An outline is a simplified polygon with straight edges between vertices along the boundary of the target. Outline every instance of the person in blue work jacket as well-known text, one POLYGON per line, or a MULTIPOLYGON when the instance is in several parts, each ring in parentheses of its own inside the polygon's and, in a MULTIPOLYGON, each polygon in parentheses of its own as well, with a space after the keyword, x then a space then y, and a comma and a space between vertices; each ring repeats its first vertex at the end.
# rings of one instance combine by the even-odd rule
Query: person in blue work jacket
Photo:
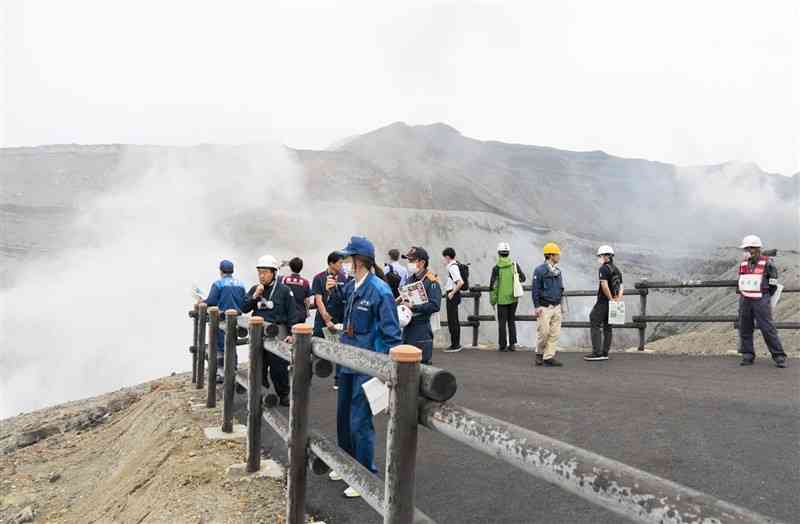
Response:
MULTIPOLYGON (((227 309, 234 309, 241 314, 246 297, 245 287, 238 279, 234 278, 234 263, 228 260, 222 260, 219 266, 220 278, 211 285, 209 295, 203 302, 209 306, 215 306, 219 308, 222 316, 227 309)), ((222 383, 224 368, 224 344, 225 334, 221 329, 217 332, 216 345, 217 371, 216 383, 222 383)))
POLYGON ((562 323, 562 310, 561 306, 564 292, 563 276, 559 264, 561 252, 557 244, 550 242, 545 245, 543 250, 545 262, 535 268, 533 275, 532 296, 534 307, 534 315, 537 319, 537 343, 535 359, 535 366, 559 367, 563 365, 556 358, 557 345, 562 323))
POLYGON ((398 303, 403 303, 412 310, 411 322, 403 329, 403 342, 419 348, 422 352, 422 363, 431 365, 433 345, 433 333, 431 323, 431 316, 440 311, 442 297, 441 288, 437 276, 429 270, 429 255, 423 247, 412 247, 408 253, 402 256, 408 261, 408 277, 406 285, 422 282, 427 296, 427 303, 413 305, 398 298, 398 303))
MULTIPOLYGON (((302 321, 297 308, 291 288, 282 282, 278 274, 280 264, 274 256, 264 255, 258 261, 256 267, 258 273, 259 283, 249 290, 242 309, 246 313, 252 311, 252 315, 262 317, 267 323, 277 327, 277 337, 288 343, 292 343, 291 330, 292 326, 302 321)), ((288 362, 270 352, 264 352, 264 370, 263 383, 265 387, 269 387, 268 376, 272 381, 276 393, 279 397, 279 403, 283 406, 289 406, 290 402, 289 397, 290 389, 288 369, 288 362)))
MULTIPOLYGON (((352 262, 354 277, 343 286, 338 286, 334 276, 327 276, 326 289, 331 292, 330 304, 345 304, 341 343, 370 351, 387 354, 391 348, 402 343, 400 326, 394 297, 388 285, 382 280, 383 270, 375 264, 375 246, 365 237, 354 236, 340 254, 352 262)), ((373 473, 378 473, 374 462, 374 446, 375 434, 371 409, 362 385, 372 377, 342 366, 340 377, 337 402, 337 444, 373 473)), ((349 498, 361 496, 354 488, 348 487, 343 494, 349 498)), ((333 481, 342 479, 335 470, 329 476, 333 481)))

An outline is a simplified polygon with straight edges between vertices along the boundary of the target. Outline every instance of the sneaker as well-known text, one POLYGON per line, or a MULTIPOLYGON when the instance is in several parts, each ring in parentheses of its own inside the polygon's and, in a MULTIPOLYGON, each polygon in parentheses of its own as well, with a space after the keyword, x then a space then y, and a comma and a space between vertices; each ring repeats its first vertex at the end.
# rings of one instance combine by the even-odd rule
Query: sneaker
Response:
POLYGON ((508 349, 504 347, 502 347, 498 349, 498 352, 508 352, 508 349))
POLYGON ((590 354, 583 356, 584 360, 589 361, 604 361, 609 360, 607 356, 600 355, 590 354))
POLYGON ((540 354, 536 354, 535 357, 535 365, 538 366, 542 366, 543 364, 543 355, 540 354))
POLYGON ((360 493, 352 487, 348 487, 344 492, 343 495, 347 498, 356 498, 360 497, 360 493))
POLYGON ((754 358, 743 358, 740 362, 739 366, 752 366, 754 363, 754 358))
POLYGON ((334 481, 338 481, 342 480, 342 478, 335 470, 331 470, 331 471, 328 476, 329 480, 334 481))
POLYGON ((564 365, 559 361, 558 361, 554 358, 550 359, 548 359, 543 361, 543 365, 547 367, 560 367, 564 365))
POLYGON ((444 350, 444 352, 449 353, 459 352, 462 350, 462 346, 460 345, 456 347, 450 347, 444 350))
POLYGON ((332 387, 333 390, 338 390, 339 388, 338 384, 333 383, 335 384, 332 387))
POLYGON ((290 400, 287 394, 283 396, 281 396, 279 401, 280 405, 286 407, 290 406, 290 400))
POLYGON ((511 345, 508 347, 508 351, 511 352, 516 352, 516 350, 515 345, 511 345))
POLYGON ((779 356, 774 359, 775 361, 775 365, 779 368, 785 368, 786 364, 785 357, 779 356))

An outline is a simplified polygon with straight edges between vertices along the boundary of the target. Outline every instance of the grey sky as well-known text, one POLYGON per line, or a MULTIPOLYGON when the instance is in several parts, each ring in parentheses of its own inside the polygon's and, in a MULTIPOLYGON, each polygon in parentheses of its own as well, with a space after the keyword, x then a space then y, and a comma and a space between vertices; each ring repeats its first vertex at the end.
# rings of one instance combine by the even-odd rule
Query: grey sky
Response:
POLYGON ((124 2, 5 0, 2 24, 0 143, 7 146, 52 143, 236 143, 275 138, 293 147, 324 148, 342 138, 400 120, 412 123, 448 122, 468 136, 581 150, 602 149, 614 154, 689 164, 751 159, 767 170, 789 174, 800 171, 800 2, 593 2, 446 3, 370 2, 228 2, 132 1, 124 2))

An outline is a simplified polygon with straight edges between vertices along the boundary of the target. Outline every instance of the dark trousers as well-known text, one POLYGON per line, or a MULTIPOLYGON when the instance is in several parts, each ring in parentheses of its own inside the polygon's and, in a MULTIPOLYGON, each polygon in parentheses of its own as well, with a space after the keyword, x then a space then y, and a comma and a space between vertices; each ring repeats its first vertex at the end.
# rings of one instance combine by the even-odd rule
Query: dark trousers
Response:
POLYGON ((403 344, 413 345, 422 351, 422 364, 431 364, 433 344, 433 335, 430 324, 430 316, 425 317, 416 317, 402 330, 403 344))
POLYGON ((452 300, 448 298, 446 302, 446 309, 448 328, 451 339, 451 347, 460 347, 460 335, 459 312, 460 296, 456 295, 452 300))
POLYGON ((609 302, 605 301, 598 301, 591 310, 590 317, 591 328, 590 328, 592 347, 593 349, 592 354, 598 356, 608 356, 612 341, 612 337, 613 331, 608 322, 609 306, 609 302))
POLYGON ((516 319, 517 302, 505 305, 497 304, 497 314, 499 334, 499 349, 505 349, 509 345, 513 345, 517 344, 516 319), (508 329, 508 340, 506 333, 508 329))
POLYGON ((339 380, 339 386, 337 398, 337 442, 339 447, 343 449, 365 467, 374 473, 378 473, 374 462, 374 449, 375 433, 372 413, 362 385, 372 377, 358 373, 342 373, 339 380))
POLYGON ((754 320, 758 325, 765 342, 773 358, 780 356, 786 357, 776 329, 773 323, 771 306, 769 293, 758 299, 740 297, 739 310, 739 331, 741 343, 740 351, 745 357, 750 359, 754 358, 754 320))
POLYGON ((270 352, 266 351, 264 353, 265 362, 263 383, 267 388, 269 384, 269 379, 271 379, 273 385, 276 393, 281 397, 289 395, 290 390, 288 368, 288 362, 270 352))

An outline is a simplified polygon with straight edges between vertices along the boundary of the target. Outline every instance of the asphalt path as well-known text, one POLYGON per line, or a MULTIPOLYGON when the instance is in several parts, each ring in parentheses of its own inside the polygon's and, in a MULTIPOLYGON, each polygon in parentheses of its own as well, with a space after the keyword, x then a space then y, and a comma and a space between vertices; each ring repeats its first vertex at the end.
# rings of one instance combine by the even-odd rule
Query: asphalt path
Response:
MULTIPOLYGON (((457 354, 434 353, 434 364, 456 374, 459 389, 452 402, 528 428, 787 522, 800 522, 800 360, 791 359, 789 369, 776 369, 768 359, 760 359, 753 367, 740 367, 735 356, 672 356, 648 354, 614 354, 609 362, 585 363, 579 353, 560 354, 564 368, 534 367, 531 352, 501 353, 482 350, 465 350, 457 354)), ((439 523, 609 523, 625 521, 617 515, 432 431, 420 427, 417 467, 416 505, 439 523)), ((329 524, 383 522, 364 501, 342 497, 346 484, 311 474, 308 495, 308 511, 329 524)), ((313 378, 311 425, 335 440, 335 393, 331 379, 313 378)), ((376 462, 381 472, 385 466, 386 416, 376 418, 376 462)), ((264 438, 266 451, 285 463, 285 447, 265 423, 264 438)))

